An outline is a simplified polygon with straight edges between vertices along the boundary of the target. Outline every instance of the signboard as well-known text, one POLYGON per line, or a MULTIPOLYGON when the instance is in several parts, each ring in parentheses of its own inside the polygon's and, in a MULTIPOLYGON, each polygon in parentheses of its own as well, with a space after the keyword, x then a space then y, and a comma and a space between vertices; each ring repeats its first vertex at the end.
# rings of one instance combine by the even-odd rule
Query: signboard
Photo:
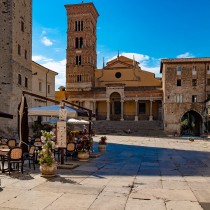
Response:
POLYGON ((57 146, 60 148, 66 148, 66 121, 61 121, 57 122, 57 146))
POLYGON ((59 120, 66 121, 67 115, 67 110, 63 108, 62 107, 59 111, 59 120))

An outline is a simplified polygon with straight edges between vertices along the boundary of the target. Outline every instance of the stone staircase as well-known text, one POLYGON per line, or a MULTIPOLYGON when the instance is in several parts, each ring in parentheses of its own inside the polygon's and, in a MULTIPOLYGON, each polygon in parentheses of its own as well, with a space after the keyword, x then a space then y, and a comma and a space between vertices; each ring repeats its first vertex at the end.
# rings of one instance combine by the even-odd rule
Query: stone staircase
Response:
POLYGON ((96 132, 96 136, 97 134, 102 135, 125 135, 144 136, 152 136, 159 137, 168 136, 164 133, 163 128, 163 126, 162 121, 114 121, 109 121, 103 120, 105 121, 94 121, 93 124, 93 128, 96 132))

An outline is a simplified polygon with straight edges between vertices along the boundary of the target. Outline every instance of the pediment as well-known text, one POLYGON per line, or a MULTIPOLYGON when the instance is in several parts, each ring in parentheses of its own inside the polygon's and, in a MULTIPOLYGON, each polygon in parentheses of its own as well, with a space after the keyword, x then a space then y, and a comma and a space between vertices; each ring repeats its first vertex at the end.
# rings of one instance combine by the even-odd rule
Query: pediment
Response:
POLYGON ((115 62, 109 63, 108 64, 104 69, 111 69, 122 68, 120 69, 125 68, 133 68, 133 65, 127 63, 117 60, 115 62))

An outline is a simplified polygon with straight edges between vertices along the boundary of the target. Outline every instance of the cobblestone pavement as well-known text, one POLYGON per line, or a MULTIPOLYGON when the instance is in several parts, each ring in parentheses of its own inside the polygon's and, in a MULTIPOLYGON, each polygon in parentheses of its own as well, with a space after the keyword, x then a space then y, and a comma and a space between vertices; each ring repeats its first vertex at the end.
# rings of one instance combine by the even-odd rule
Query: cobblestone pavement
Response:
MULTIPOLYGON (((30 209, 65 210, 84 210, 88 209, 101 210, 119 210, 123 209, 130 210, 167 210, 192 210, 209 209, 210 204, 210 142, 203 140, 195 140, 193 143, 186 139, 153 138, 149 137, 117 136, 111 136, 107 135, 108 139, 107 152, 96 158, 92 158, 87 162, 72 161, 80 164, 80 166, 74 169, 59 169, 56 177, 47 179, 40 176, 39 170, 37 164, 35 172, 32 168, 31 171, 25 163, 24 174, 14 172, 10 175, 0 173, 1 184, 0 191, 0 210, 13 209, 20 209, 25 210, 30 209)), ((93 138, 96 146, 100 135, 93 138)))

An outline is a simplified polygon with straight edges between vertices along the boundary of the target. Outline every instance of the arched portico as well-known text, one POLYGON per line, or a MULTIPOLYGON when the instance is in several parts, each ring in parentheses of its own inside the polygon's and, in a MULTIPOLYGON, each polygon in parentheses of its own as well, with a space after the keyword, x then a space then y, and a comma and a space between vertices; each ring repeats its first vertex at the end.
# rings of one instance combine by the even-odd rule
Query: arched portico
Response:
POLYGON ((198 112, 191 110, 185 113, 184 113, 181 119, 180 130, 181 135, 194 135, 199 136, 201 134, 202 128, 202 121, 203 121, 201 116, 198 112))

